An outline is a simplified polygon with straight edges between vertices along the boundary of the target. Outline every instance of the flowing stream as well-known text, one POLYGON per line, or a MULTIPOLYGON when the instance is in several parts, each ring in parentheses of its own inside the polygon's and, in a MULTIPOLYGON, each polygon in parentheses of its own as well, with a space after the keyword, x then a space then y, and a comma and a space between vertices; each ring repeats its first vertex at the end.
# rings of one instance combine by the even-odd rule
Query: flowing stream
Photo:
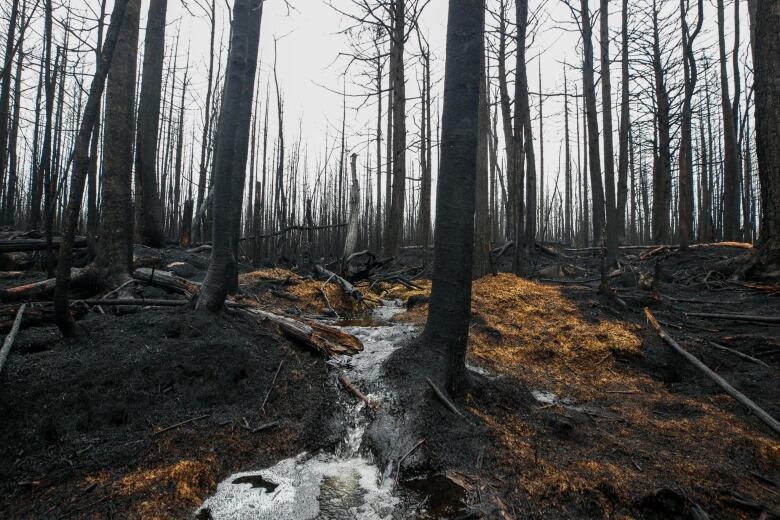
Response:
MULTIPOLYGON (((394 488, 392 477, 374 464, 371 454, 362 447, 364 434, 370 419, 365 410, 366 404, 346 392, 340 392, 339 406, 346 429, 346 435, 332 453, 309 454, 303 453, 265 469, 234 474, 219 484, 214 495, 206 500, 196 513, 197 519, 232 520, 280 520, 333 519, 381 520, 407 518, 420 499, 405 491, 394 488)), ((416 327, 391 322, 391 318, 404 310, 399 302, 386 301, 367 318, 331 323, 358 337, 364 344, 364 351, 350 357, 344 356, 330 360, 335 369, 343 373, 373 401, 386 401, 392 397, 380 378, 384 361, 411 335, 416 333, 416 327)))

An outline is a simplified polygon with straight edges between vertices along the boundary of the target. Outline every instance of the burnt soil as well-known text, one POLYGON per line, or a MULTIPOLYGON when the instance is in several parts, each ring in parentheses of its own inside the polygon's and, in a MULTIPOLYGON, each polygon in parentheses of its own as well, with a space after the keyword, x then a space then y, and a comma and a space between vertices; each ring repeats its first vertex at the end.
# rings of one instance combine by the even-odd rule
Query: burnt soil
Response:
MULTIPOLYGON (((699 518, 702 510, 712 518, 776 518, 780 509, 780 437, 669 348, 647 324, 642 308, 649 307, 677 341, 774 417, 780 417, 780 325, 689 316, 688 313, 734 313, 779 316, 778 286, 733 281, 713 270, 713 266, 738 257, 742 252, 720 247, 688 253, 668 252, 660 256, 658 296, 639 288, 633 275, 656 273, 655 258, 624 257, 622 273, 609 279, 622 303, 597 291, 598 282, 567 280, 535 282, 504 273, 474 282, 469 362, 489 371, 487 378, 472 373, 473 388, 463 396, 451 399, 466 418, 459 417, 443 405, 425 381, 425 371, 435 379, 437 360, 426 355, 424 339, 413 340, 386 362, 386 376, 397 390, 397 400, 374 424, 370 436, 383 459, 402 458, 420 439, 426 441, 405 459, 401 482, 413 483, 435 473, 458 485, 475 518, 699 518), (710 340, 761 360, 765 366, 711 347, 710 340), (553 393, 554 402, 539 402, 532 391, 553 393)), ((548 258, 547 264, 575 263, 583 280, 591 280, 598 271, 598 256, 548 258)), ((397 318, 422 325, 428 312, 425 302, 397 318)))
MULTIPOLYGON (((368 434, 380 461, 404 457, 400 482, 428 497, 427 508, 449 518, 703 518, 772 518, 780 508, 780 437, 673 352, 646 323, 642 309, 647 305, 677 341, 777 419, 780 413, 780 327, 776 325, 695 317, 690 312, 735 313, 777 316, 780 312, 780 286, 732 281, 717 266, 742 254, 738 249, 719 247, 681 253, 670 251, 642 259, 639 251, 621 255, 622 271, 609 278, 613 296, 598 293, 598 253, 566 252, 537 256, 536 281, 503 273, 474 281, 469 363, 487 371, 464 396, 450 397, 466 419, 454 415, 436 397, 424 378, 436 373, 419 338, 395 353, 386 364, 386 379, 396 390, 396 400, 384 403, 368 434), (710 340, 761 360, 767 367, 710 347, 710 340), (643 283, 659 273, 655 296, 643 283), (556 397, 544 404, 533 395, 540 390, 556 397)), ((92 310, 81 322, 88 334, 80 340, 63 340, 53 327, 23 328, 0 378, 0 518, 186 518, 226 476, 236 471, 265 467, 300 452, 332 448, 343 433, 333 419, 338 387, 320 355, 280 337, 277 331, 235 312, 214 318, 183 310, 146 309, 119 315, 92 310), (280 361, 282 366, 275 384, 271 384, 280 361), (259 408, 270 387, 266 409, 259 408)), ((361 311, 335 287, 280 268, 243 273, 241 301, 292 315, 354 315, 361 311)), ((384 283, 361 285, 371 306, 381 298, 405 299, 410 309, 395 319, 423 325, 431 282, 417 279, 420 290, 384 283)), ((143 254, 161 257, 160 265, 195 281, 202 279, 204 255, 169 250, 143 254)), ((3 282, 8 286, 43 277, 26 273, 23 279, 3 282)), ((145 297, 175 297, 147 287, 145 297)))
POLYGON ((217 483, 235 471, 263 467, 302 451, 326 448, 340 437, 331 421, 336 386, 329 378, 323 357, 308 349, 290 343, 250 318, 229 314, 207 319, 195 311, 155 309, 118 316, 90 313, 81 323, 87 334, 83 339, 65 340, 52 327, 23 330, 0 378, 0 518, 186 518, 215 488, 217 483), (166 431, 161 430, 191 419, 198 419, 166 431), (264 409, 260 406, 271 389, 264 409), (271 383, 281 362, 278 378, 271 383))

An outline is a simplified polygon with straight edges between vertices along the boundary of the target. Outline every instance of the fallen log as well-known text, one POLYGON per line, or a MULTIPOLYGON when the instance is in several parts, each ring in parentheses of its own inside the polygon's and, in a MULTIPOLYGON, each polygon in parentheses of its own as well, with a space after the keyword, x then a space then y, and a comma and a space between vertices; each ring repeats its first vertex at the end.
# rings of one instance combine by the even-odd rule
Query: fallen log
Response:
MULTIPOLYGON (((728 247, 748 250, 753 248, 752 244, 748 243, 725 241, 727 242, 720 242, 696 244, 689 245, 689 249, 703 249, 717 247, 728 247)), ((673 250, 679 249, 679 245, 671 244, 650 244, 646 245, 629 245, 619 246, 618 250, 625 251, 631 251, 652 250, 662 248, 673 250)), ((566 252, 599 252, 603 249, 600 247, 585 247, 583 248, 567 248, 563 250, 566 252)))
POLYGON ((649 309, 645 308, 645 313, 648 320, 661 338, 679 354, 695 367, 702 372, 730 396, 745 406, 758 417, 777 434, 780 434, 780 423, 746 396, 734 388, 724 379, 709 368, 697 358, 684 349, 663 329, 649 309))
MULTIPOLYGON (((50 298, 54 293, 56 278, 52 278, 41 281, 0 290, 0 300, 4 303, 9 303, 18 301, 50 298)), ((99 279, 95 270, 88 268, 73 268, 71 271, 71 288, 76 291, 84 289, 91 285, 96 290, 99 286, 99 279)))
POLYGON ((345 279, 328 270, 317 263, 315 266, 315 271, 322 276, 336 281, 343 291, 358 302, 362 302, 365 296, 353 285, 345 279))
POLYGON ((5 339, 1 350, 0 351, 0 373, 2 373, 2 369, 9 354, 19 330, 26 307, 26 304, 22 304, 19 309, 10 332, 5 339))
POLYGON ((780 316, 765 316, 741 314, 711 313, 706 313, 690 312, 685 314, 688 316, 712 319, 718 319, 738 321, 743 321, 767 323, 780 323, 780 316))
POLYGON ((301 342, 327 355, 333 356, 344 355, 353 355, 363 350, 363 343, 357 338, 336 328, 309 321, 305 321, 275 314, 260 309, 252 308, 245 311, 278 326, 287 337, 301 342))
MULTIPOLYGON (((25 239, 23 240, 0 240, 0 253, 21 252, 26 252, 45 251, 47 248, 46 240, 42 239, 25 239)), ((74 240, 74 248, 86 248, 88 245, 86 238, 78 238, 74 240)), ((53 248, 58 249, 61 241, 58 239, 53 241, 53 248)))
POLYGON ((147 268, 138 268, 132 274, 134 279, 153 285, 180 292, 189 298, 193 296, 200 290, 200 285, 175 275, 170 272, 147 268))

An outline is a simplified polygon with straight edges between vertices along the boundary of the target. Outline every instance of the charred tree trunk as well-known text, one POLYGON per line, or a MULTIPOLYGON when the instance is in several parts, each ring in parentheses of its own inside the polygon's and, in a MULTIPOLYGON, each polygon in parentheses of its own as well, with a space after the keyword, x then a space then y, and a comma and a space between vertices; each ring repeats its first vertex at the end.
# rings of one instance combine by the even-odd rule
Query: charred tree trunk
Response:
POLYGON ((755 80, 756 147, 758 162, 762 208, 761 233, 759 241, 760 260, 766 271, 777 271, 780 261, 780 132, 780 63, 780 10, 774 0, 758 0, 755 34, 755 55, 754 60, 755 80))
POLYGON ((698 77, 696 61, 693 50, 693 44, 702 27, 704 10, 703 0, 698 1, 698 17, 695 29, 691 34, 687 20, 687 5, 685 0, 680 0, 680 5, 683 51, 684 93, 682 112, 678 186, 679 232, 680 250, 687 251, 693 229, 693 211, 694 207, 693 186, 693 167, 692 124, 692 102, 698 77))
POLYGON ((157 184, 157 173, 156 169, 162 83, 162 74, 165 46, 165 36, 167 0, 151 0, 148 11, 138 117, 138 122, 135 158, 135 219, 136 235, 140 243, 152 247, 161 247, 164 242, 163 219, 163 208, 157 184))
POLYGON ((614 266, 617 262, 618 240, 617 211, 615 189, 615 178, 612 111, 611 74, 610 70, 611 66, 609 47, 609 0, 600 0, 600 33, 602 106, 604 161, 605 196, 606 212, 606 260, 607 266, 614 266))
POLYGON ((237 147, 248 147, 246 142, 241 143, 238 139, 248 139, 250 117, 241 114, 241 110, 251 106, 252 86, 246 85, 248 68, 254 69, 257 63, 250 63, 249 57, 257 52, 250 49, 255 31, 259 34, 260 17, 252 11, 260 8, 257 0, 236 0, 233 7, 231 30, 231 40, 222 106, 219 117, 217 130, 213 206, 213 243, 209 267, 198 298, 197 308, 218 313, 222 308, 230 287, 231 277, 235 275, 235 258, 232 247, 233 243, 234 215, 232 189, 236 164, 235 158, 237 147), (240 123, 247 128, 239 128, 240 123))
POLYGON ((15 44, 16 44, 16 31, 19 15, 19 0, 12 0, 10 8, 10 12, 2 72, 0 79, 0 185, 3 184, 5 174, 8 161, 9 149, 7 145, 9 124, 10 100, 11 83, 15 44))
POLYGON ((739 207, 740 201, 739 190, 740 186, 739 177, 739 160, 737 146, 737 134, 735 117, 729 94, 728 69, 725 42, 724 0, 717 0, 718 39, 719 45, 720 76, 724 142, 723 183, 723 239, 728 240, 737 240, 739 233, 740 214, 739 207))
POLYGON ((653 176, 653 241, 658 244, 666 243, 669 239, 670 231, 671 183, 671 140, 670 101, 667 89, 664 65, 662 59, 660 43, 658 11, 655 0, 653 4, 653 61, 656 107, 656 117, 654 122, 657 127, 655 141, 653 176))
MULTIPOLYGON (((85 183, 89 168, 89 148, 93 130, 100 113, 99 107, 108 74, 121 36, 126 36, 127 27, 124 22, 128 13, 129 5, 136 0, 116 0, 101 56, 90 90, 76 141, 73 166, 73 176, 71 182, 62 241, 60 247, 54 298, 56 323, 63 335, 70 337, 76 333, 76 326, 69 310, 68 299, 71 271, 71 259, 85 183)), ((135 22, 130 19, 130 25, 135 22)), ((138 11, 136 3, 136 17, 138 11)))
POLYGON ((406 181, 406 100, 404 52, 406 32, 406 13, 405 0, 394 0, 393 9, 393 19, 392 52, 395 57, 392 61, 394 68, 391 72, 393 76, 393 101, 392 105, 393 117, 393 129, 392 133, 393 149, 393 168, 392 191, 385 242, 385 253, 389 256, 396 256, 400 249, 403 231, 404 207, 406 195, 405 185, 406 181))
POLYGON ((348 226, 342 256, 343 272, 346 268, 346 259, 356 251, 359 230, 360 204, 360 188, 357 173, 357 168, 356 164, 357 158, 357 154, 353 153, 351 156, 350 166, 351 176, 351 183, 349 201, 348 226))
POLYGON ((140 0, 128 0, 125 14, 118 37, 106 88, 106 109, 105 140, 109 145, 105 147, 103 156, 102 209, 100 223, 100 238, 96 262, 109 284, 120 283, 129 275, 132 262, 133 218, 131 186, 132 182, 133 149, 137 55, 140 11, 140 0))
MULTIPOLYGON (((621 108, 619 138, 619 151, 618 170, 616 224, 618 236, 622 237, 626 236, 626 212, 628 193, 629 149, 630 113, 630 96, 629 47, 629 5, 628 0, 622 0, 621 30, 621 71, 622 75, 621 96, 621 108)), ((634 223, 632 218, 632 232, 634 223)))
POLYGON ((487 99, 487 80, 488 76, 485 69, 484 50, 484 42, 483 45, 479 91, 479 101, 477 155, 475 214, 473 275, 475 279, 487 275, 490 269, 490 238, 488 182, 488 158, 489 110, 487 99))
POLYGON ((604 189, 601 174, 601 166, 596 99, 596 90, 594 78, 594 65, 592 35, 590 15, 588 0, 581 0, 581 27, 584 49, 583 78, 583 87, 587 124, 588 152, 592 198, 592 218, 593 240, 596 244, 602 239, 605 222, 605 206, 604 189))
POLYGON ((465 382, 465 359, 471 315, 471 298, 474 207, 474 194, 477 164, 478 126, 481 52, 484 27, 484 0, 451 0, 449 6, 443 113, 441 166, 437 195, 433 284, 428 319, 424 334, 427 349, 445 365, 440 367, 441 379, 446 380, 451 390, 461 390, 465 382))

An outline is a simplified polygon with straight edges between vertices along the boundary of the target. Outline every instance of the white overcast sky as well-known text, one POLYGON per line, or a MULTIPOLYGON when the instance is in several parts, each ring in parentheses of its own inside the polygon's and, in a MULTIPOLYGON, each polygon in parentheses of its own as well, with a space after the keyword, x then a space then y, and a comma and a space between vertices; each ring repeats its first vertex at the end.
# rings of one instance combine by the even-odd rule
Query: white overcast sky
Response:
MULTIPOLYGON (((294 9, 289 12, 284 0, 267 0, 265 4, 260 44, 261 72, 258 79, 263 103, 274 57, 274 38, 278 38, 278 74, 285 101, 285 131, 288 143, 297 138, 300 125, 303 142, 308 149, 311 168, 324 148, 326 134, 333 140, 340 129, 342 96, 330 91, 341 91, 346 60, 338 55, 349 50, 349 38, 341 32, 352 23, 322 0, 289 0, 294 9)), ((547 93, 563 91, 563 62, 576 65, 580 63, 579 35, 571 24, 571 14, 560 0, 548 0, 542 13, 539 30, 529 52, 528 74, 532 92, 538 91, 538 71, 541 64, 542 90, 547 93)), ((184 9, 180 0, 169 0, 167 37, 170 48, 176 35, 180 34, 179 49, 179 65, 183 64, 188 46, 190 50, 191 100, 188 118, 188 134, 199 134, 201 116, 199 108, 205 93, 209 30, 207 17, 192 16, 184 9)), ((434 81, 440 81, 443 72, 448 0, 430 0, 420 21, 420 25, 430 44, 434 58, 433 67, 434 81)), ((544 136, 546 177, 548 186, 555 177, 563 134, 562 99, 553 97, 545 101, 544 136)), ((347 134, 350 138, 349 147, 361 153, 360 161, 364 162, 365 136, 375 131, 375 106, 365 106, 359 111, 354 110, 362 101, 358 98, 348 98, 347 134)), ((716 56, 717 30, 713 0, 704 0, 706 7, 704 33, 696 43, 699 50, 706 49, 709 55, 716 56)), ((232 0, 217 0, 218 28, 226 49, 228 34, 227 16, 232 0)), ((406 80, 408 97, 416 97, 420 67, 411 58, 406 80)), ((63 0, 76 10, 87 12, 98 8, 100 0, 63 0)), ((613 101, 617 104, 620 99, 620 63, 613 63, 613 101)), ((612 26, 615 34, 619 31, 621 2, 612 0, 610 4, 612 26)), ((746 0, 740 0, 742 8, 742 29, 743 49, 747 49, 748 33, 746 0)), ((407 124, 411 133, 417 129, 416 99, 411 99, 407 124)), ((733 26, 733 0, 727 0, 727 38, 731 46, 733 26)), ((346 90, 353 95, 364 91, 353 77, 347 76, 346 90)), ((352 0, 331 0, 340 10, 355 10, 352 0)), ((143 0, 140 42, 142 48, 148 0, 143 0)), ((569 69, 570 86, 581 82, 578 70, 569 69)), ((679 4, 676 0, 661 1, 673 13, 679 4)), ((538 114, 538 97, 531 98, 534 117, 538 114)), ((610 50, 614 60, 620 50, 616 40, 610 50)), ((416 52, 416 39, 412 37, 408 57, 416 52)), ((531 9, 535 9, 540 2, 531 0, 531 9)), ((31 70, 30 84, 38 80, 31 70)), ((62 19, 64 10, 59 10, 56 16, 62 19)), ((34 98, 34 89, 30 89, 28 97, 34 98)), ((630 10, 638 3, 630 0, 630 10)), ((592 11, 598 2, 591 0, 592 11)), ((276 102, 271 88, 271 103, 276 102)))

